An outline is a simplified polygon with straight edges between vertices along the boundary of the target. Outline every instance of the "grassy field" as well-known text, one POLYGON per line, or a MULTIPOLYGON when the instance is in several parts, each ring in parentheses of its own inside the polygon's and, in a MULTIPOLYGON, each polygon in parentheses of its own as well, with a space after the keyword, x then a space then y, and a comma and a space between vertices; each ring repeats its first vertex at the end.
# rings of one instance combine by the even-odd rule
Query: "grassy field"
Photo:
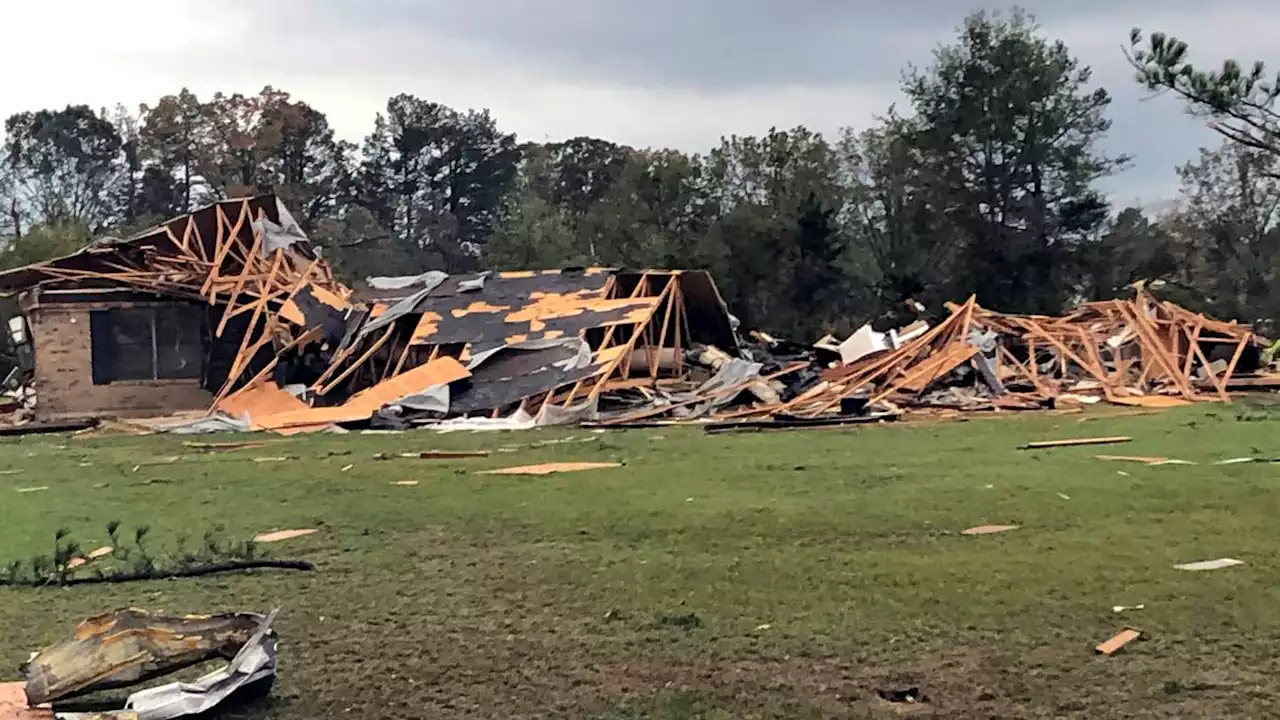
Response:
POLYGON ((10 680, 30 651, 60 638, 85 616, 126 605, 177 613, 281 608, 280 676, 268 701, 230 717, 311 718, 575 717, 594 718, 948 717, 1266 717, 1280 713, 1277 649, 1280 645, 1280 464, 1212 465, 1238 455, 1280 456, 1280 413, 1238 404, 1192 408, 1151 416, 1039 415, 938 424, 709 436, 692 427, 594 434, 583 430, 505 434, 315 436, 232 453, 199 456, 175 437, 28 438, 0 443, 0 486, 0 561, 48 551, 60 526, 89 548, 105 540, 104 524, 149 525, 155 550, 218 525, 228 537, 246 538, 262 530, 316 527, 320 533, 270 546, 274 557, 311 560, 318 569, 53 589, 0 590, 0 679, 10 680), (619 461, 623 468, 541 477, 480 476, 477 469, 562 460, 619 461), (1028 440, 1130 434, 1129 445, 1032 451, 1015 449, 1028 440), (374 453, 467 448, 494 450, 490 457, 470 460, 373 460, 374 453), (1108 659, 1092 647, 1129 624, 1145 636, 1108 659), (1155 466, 1096 460, 1097 453, 1167 456, 1200 464, 1155 466), (1201 573, 1174 570, 1172 564, 1220 557, 1243 559, 1241 567, 1201 573), (884 701, 876 691, 918 686, 929 701, 913 705, 884 701), (974 538, 958 531, 986 523, 1020 525, 1015 531, 974 538), (251 458, 286 455, 295 460, 260 464, 251 458), (1139 604, 1146 608, 1117 615, 1111 606, 1139 604))

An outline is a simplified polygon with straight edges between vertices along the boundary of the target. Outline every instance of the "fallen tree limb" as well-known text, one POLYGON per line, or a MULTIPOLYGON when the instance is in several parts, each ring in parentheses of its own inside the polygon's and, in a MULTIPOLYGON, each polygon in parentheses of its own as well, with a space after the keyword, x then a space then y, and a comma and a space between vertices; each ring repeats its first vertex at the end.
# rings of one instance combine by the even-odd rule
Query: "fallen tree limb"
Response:
POLYGON ((147 572, 138 571, 96 576, 68 578, 61 582, 54 580, 44 580, 36 581, 24 580, 2 584, 9 587, 64 587, 91 584, 113 583, 198 577, 212 574, 259 569, 286 569, 304 571, 314 571, 314 565, 305 561, 260 559, 229 561, 201 566, 172 570, 158 570, 147 572))

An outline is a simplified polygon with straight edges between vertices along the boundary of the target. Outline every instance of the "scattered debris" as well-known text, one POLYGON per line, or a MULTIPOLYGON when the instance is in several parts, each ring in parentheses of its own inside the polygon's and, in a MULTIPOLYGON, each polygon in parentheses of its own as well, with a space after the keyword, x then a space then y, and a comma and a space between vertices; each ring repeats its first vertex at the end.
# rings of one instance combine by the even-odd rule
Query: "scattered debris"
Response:
POLYGON ((341 468, 339 472, 345 473, 349 471, 355 467, 355 465, 353 464, 348 464, 341 468))
POLYGON ((1133 606, 1125 606, 1117 605, 1112 607, 1112 611, 1115 613, 1120 613, 1130 611, 1145 609, 1145 604, 1140 604, 1133 606))
POLYGON ((1105 455, 1096 455, 1095 458, 1099 460, 1108 461, 1130 462, 1148 464, 1154 464, 1167 462, 1169 458, 1157 457, 1135 456, 1105 455))
POLYGON ((493 470, 480 471, 476 474, 491 475, 546 475, 556 473, 574 472, 598 469, 608 469, 622 467, 622 463, 604 462, 564 462, 512 467, 493 470))
POLYGON ((318 532, 318 529, 293 529, 261 533, 254 537, 254 541, 258 543, 273 543, 305 536, 318 532))
POLYGON ((0 586, 30 588, 63 587, 94 584, 197 577, 219 573, 271 568, 309 571, 315 569, 310 563, 293 560, 275 560, 264 557, 254 541, 234 542, 220 540, 216 530, 206 531, 200 550, 191 553, 184 549, 185 539, 179 539, 177 549, 166 553, 152 553, 146 541, 149 531, 148 525, 135 528, 132 545, 124 543, 120 535, 120 523, 113 521, 105 527, 112 544, 85 554, 67 529, 59 529, 54 535, 53 552, 49 555, 36 555, 27 560, 0 564, 0 586), (92 574, 80 574, 81 569, 109 555, 114 559, 108 566, 95 568, 92 574))
POLYGON ((18 487, 17 492, 22 493, 28 493, 45 491, 49 490, 49 486, 39 486, 35 487, 19 488, 18 487))
POLYGON ((1020 527, 1016 525, 985 525, 969 528, 961 532, 965 535, 983 535, 1004 532, 1014 530, 1020 527))
MULTIPOLYGON (((0 295, 22 294, 22 305, 35 320, 17 341, 29 356, 54 327, 90 344, 88 322, 67 331, 77 313, 63 311, 70 302, 95 302, 104 316, 135 311, 126 293, 145 293, 177 328, 172 352, 189 374, 166 382, 191 392, 164 392, 161 402, 183 405, 164 418, 102 422, 102 430, 132 434, 271 431, 282 435, 325 431, 394 434, 425 425, 441 431, 530 428, 572 424, 633 427, 715 421, 715 431, 818 428, 891 420, 907 413, 950 419, 971 413, 1034 410, 1072 412, 1099 403, 1158 410, 1204 401, 1230 402, 1232 389, 1280 388, 1280 374, 1266 371, 1265 342, 1248 325, 1214 320, 1155 297, 1143 284, 1133 285, 1133 298, 1084 303, 1061 317, 1004 314, 980 307, 975 299, 945 305, 949 316, 936 324, 921 319, 881 332, 867 324, 843 339, 828 336, 811 345, 755 331, 742 338, 710 274, 703 270, 627 270, 597 267, 452 275, 434 271, 406 277, 375 277, 351 287, 341 283, 288 209, 273 194, 217 202, 123 240, 95 243, 73 254, 0 273, 0 295), (209 408, 192 408, 208 392, 215 398, 209 408)), ((102 416, 120 408, 97 407, 79 391, 86 373, 113 374, 114 339, 74 374, 43 383, 37 399, 24 366, 19 390, 0 397, 0 412, 16 413, 0 434, 82 430, 100 422, 54 424, 40 415, 72 407, 102 416)), ((140 381, 138 393, 158 392, 158 381, 140 381)), ((123 319, 100 339, 128 333, 123 319)))
POLYGON ((162 720, 204 713, 226 700, 235 690, 274 677, 276 638, 271 626, 279 610, 265 616, 251 613, 177 617, 155 616, 134 608, 103 614, 80 623, 71 638, 41 650, 20 666, 26 682, 21 684, 27 707, 35 707, 56 701, 66 707, 69 700, 93 693, 141 684, 220 656, 230 660, 229 665, 191 682, 177 682, 134 692, 126 701, 122 710, 90 717, 141 720, 162 720))
POLYGON ((419 481, 415 480, 408 480, 406 481, 397 481, 392 483, 393 485, 400 486, 415 486, 419 485, 419 481))
POLYGON ((1069 495, 1059 492, 1057 494, 1062 500, 1066 500, 1068 501, 1071 499, 1069 495))
POLYGON ((453 459, 484 458, 490 455, 490 451, 463 451, 429 450, 428 451, 391 453, 378 453, 373 456, 375 460, 388 460, 397 458, 408 459, 453 459))
POLYGON ((114 551, 114 547, 107 546, 96 549, 82 556, 72 558, 67 564, 67 569, 75 569, 89 563, 90 561, 95 560, 110 554, 114 551))
POLYGON ((1106 641, 1096 646, 1095 651, 1100 654, 1111 656, 1123 647, 1141 636, 1141 632, 1130 628, 1127 628, 1106 641))
POLYGON ((876 693, 884 701, 897 704, 898 703, 912 704, 928 702, 928 698, 922 693, 919 687, 913 686, 898 688, 877 688, 876 693))
POLYGON ((1033 442, 1023 445, 1018 449, 1048 449, 1052 448, 1125 443, 1130 442, 1133 438, 1126 436, 1114 436, 1112 437, 1097 437, 1033 442))
POLYGON ((274 679, 277 642, 271 627, 278 610, 274 610, 260 624, 254 634, 225 666, 204 675, 191 682, 176 682, 136 692, 129 696, 124 707, 125 713, 135 713, 137 720, 165 720, 176 717, 203 716, 241 690, 260 683, 268 684, 274 679))
POLYGON ((1205 571, 1221 569, 1232 567, 1244 564, 1243 561, 1231 558, 1221 558, 1219 559, 1182 564, 1173 566, 1175 569, 1191 571, 1205 571))

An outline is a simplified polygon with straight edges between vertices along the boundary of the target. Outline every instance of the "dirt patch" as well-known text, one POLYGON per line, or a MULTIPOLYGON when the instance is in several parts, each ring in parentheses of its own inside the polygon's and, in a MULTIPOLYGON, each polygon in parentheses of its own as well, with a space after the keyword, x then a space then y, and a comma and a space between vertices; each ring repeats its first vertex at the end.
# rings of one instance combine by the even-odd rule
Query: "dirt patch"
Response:
POLYGON ((984 652, 967 650, 923 657, 903 669, 875 667, 832 658, 794 658, 657 665, 628 664, 600 668, 597 688, 603 696, 619 702, 663 694, 697 695, 715 698, 721 707, 747 713, 758 712, 764 701, 782 701, 794 711, 830 718, 905 717, 991 718, 1012 716, 1018 688, 1009 686, 1011 680, 984 652))

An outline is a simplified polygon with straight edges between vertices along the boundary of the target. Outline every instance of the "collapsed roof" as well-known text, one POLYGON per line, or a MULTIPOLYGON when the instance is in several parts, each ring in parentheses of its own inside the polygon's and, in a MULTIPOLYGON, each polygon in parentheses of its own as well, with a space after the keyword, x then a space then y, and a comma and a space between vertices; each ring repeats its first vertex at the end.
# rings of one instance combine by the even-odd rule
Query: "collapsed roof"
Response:
POLYGON ((23 293, 24 308, 44 302, 98 299, 109 293, 144 294, 206 303, 220 313, 209 331, 222 344, 226 336, 237 349, 224 363, 209 362, 204 384, 214 395, 213 407, 249 427, 296 431, 367 419, 387 407, 414 409, 442 417, 482 413, 496 416, 516 409, 547 421, 569 411, 590 415, 607 382, 682 373, 683 350, 697 343, 735 350, 737 343, 731 319, 711 277, 704 271, 660 270, 636 271, 596 268, 490 273, 452 277, 436 272, 397 278, 369 278, 358 293, 339 282, 285 207, 273 195, 220 202, 127 239, 96 243, 71 255, 0 273, 0 294, 23 293))

